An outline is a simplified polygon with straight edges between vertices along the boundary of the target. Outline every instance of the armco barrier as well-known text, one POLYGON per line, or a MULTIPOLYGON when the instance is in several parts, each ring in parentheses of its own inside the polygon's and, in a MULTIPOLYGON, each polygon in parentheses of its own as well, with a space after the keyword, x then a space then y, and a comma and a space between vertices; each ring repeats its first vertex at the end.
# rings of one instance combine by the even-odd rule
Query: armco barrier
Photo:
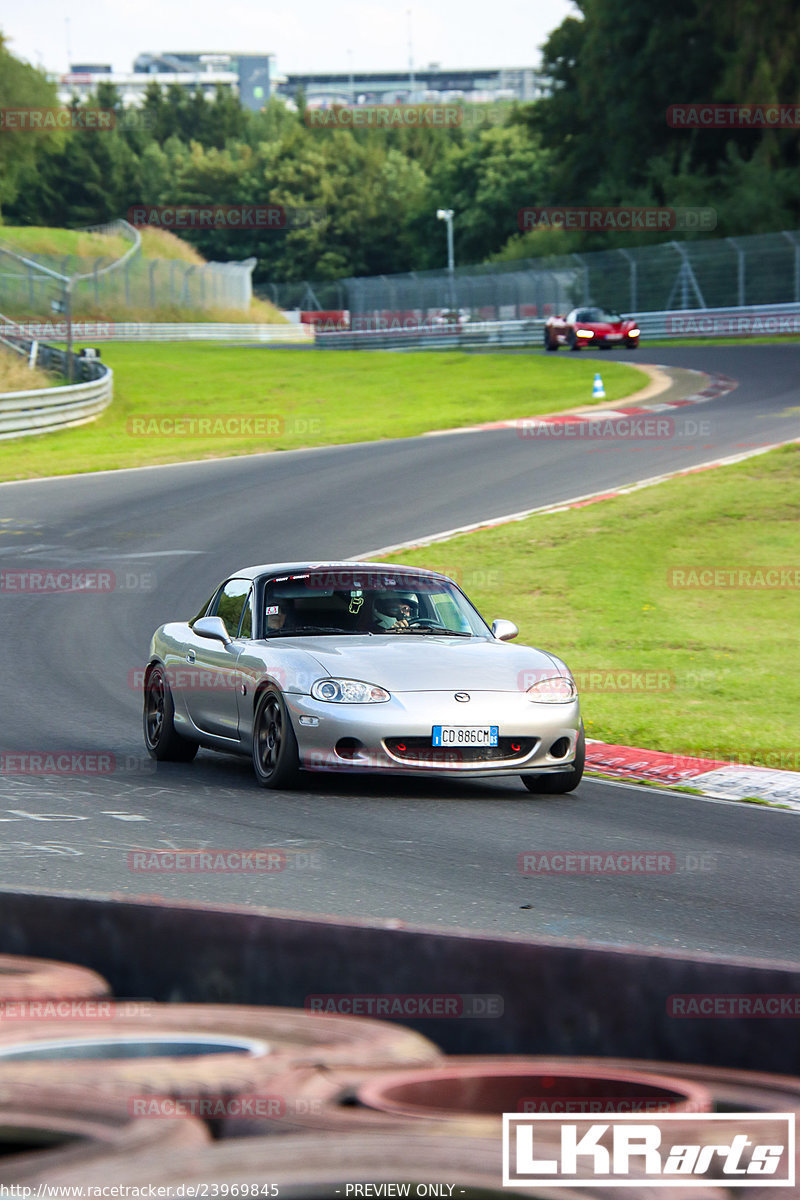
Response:
POLYGON ((427 325, 393 329, 389 321, 386 329, 340 332, 317 332, 315 345, 321 349, 460 349, 486 347, 506 347, 540 345, 545 322, 541 318, 519 321, 491 322, 469 322, 459 326, 439 326, 427 325))
MULTIPOLYGON (((393 322, 391 314, 355 314, 355 320, 384 326, 376 329, 327 332, 317 331, 316 346, 323 349, 461 349, 489 347, 537 346, 542 343, 545 320, 541 318, 495 322, 466 322, 458 326, 434 325, 406 326, 399 320, 393 322)), ((800 335, 800 303, 731 308, 672 310, 631 314, 640 326, 643 340, 782 335, 800 335)))
POLYGON ((282 914, 247 906, 215 906, 147 898, 126 900, 7 890, 0 892, 0 952, 63 958, 93 968, 109 981, 115 994, 156 1000, 305 1007, 309 997, 322 994, 355 997, 427 995, 502 996, 503 1012, 449 1020, 403 1015, 402 1020, 450 1054, 522 1054, 611 1056, 704 1064, 787 1074, 800 1073, 800 1019, 760 1017, 737 1008, 738 1015, 676 1017, 669 999, 687 995, 796 997, 800 992, 800 965, 790 963, 608 946, 575 945, 553 939, 530 939, 397 927, 397 923, 282 914))
POLYGON ((0 394, 0 439, 16 438, 28 435, 45 433, 86 422, 95 418, 108 406, 112 398, 113 372, 105 366, 103 376, 98 380, 73 385, 4 394, 0 394))
MULTIPOLYGON (((77 341, 92 344, 109 341, 238 341, 312 344, 314 339, 313 327, 298 324, 230 323, 153 323, 98 321, 87 319, 74 322, 74 336, 77 341)), ((64 323, 40 322, 26 322, 19 326, 31 339, 44 337, 61 340, 66 336, 64 323)))
POLYGON ((714 337, 766 336, 800 334, 800 303, 789 304, 703 309, 692 309, 636 314, 643 338, 668 339, 714 337))
POLYGON ((0 341, 11 350, 26 357, 31 363, 66 377, 69 372, 80 381, 73 384, 0 394, 0 440, 44 433, 84 423, 97 417, 111 402, 113 393, 113 371, 98 359, 72 355, 71 366, 67 351, 47 344, 41 344, 25 330, 0 314, 0 341))

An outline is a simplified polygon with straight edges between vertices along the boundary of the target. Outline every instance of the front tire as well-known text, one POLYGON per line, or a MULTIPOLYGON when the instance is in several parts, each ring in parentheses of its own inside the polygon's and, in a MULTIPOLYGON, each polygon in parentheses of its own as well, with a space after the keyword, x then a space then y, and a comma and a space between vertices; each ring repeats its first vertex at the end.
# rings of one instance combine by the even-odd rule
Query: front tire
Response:
POLYGON ((551 352, 558 351, 559 347, 557 337, 551 338, 547 329, 544 330, 544 347, 546 351, 551 352))
POLYGON ((174 728, 174 703, 164 667, 156 663, 147 676, 144 691, 143 731, 146 748, 150 756, 160 762, 191 762, 197 754, 198 744, 181 736, 174 728))
POLYGON ((521 778, 524 785, 531 792, 543 794, 564 794, 575 790, 581 781, 585 764, 585 735, 583 723, 581 722, 576 748, 575 759, 569 772, 547 775, 523 774, 521 778))
POLYGON ((285 702, 277 689, 269 688, 262 693, 258 700, 254 721, 252 757, 254 770, 258 783, 265 788, 289 788, 295 783, 299 768, 299 756, 296 738, 285 702))
POLYGON ((579 351, 581 348, 574 330, 570 330, 567 336, 567 339, 570 351, 575 352, 579 351))

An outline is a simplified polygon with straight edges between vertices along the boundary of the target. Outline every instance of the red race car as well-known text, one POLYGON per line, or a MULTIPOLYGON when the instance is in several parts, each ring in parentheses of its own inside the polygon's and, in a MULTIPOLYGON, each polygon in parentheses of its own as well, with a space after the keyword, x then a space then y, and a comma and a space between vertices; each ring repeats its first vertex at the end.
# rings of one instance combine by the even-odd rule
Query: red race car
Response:
POLYGON ((630 348, 638 348, 640 331, 635 321, 597 307, 584 307, 575 309, 566 316, 553 316, 547 319, 544 331, 544 346, 547 351, 557 351, 561 345, 567 345, 571 350, 576 351, 587 346, 597 346, 603 349, 609 349, 620 345, 630 348))

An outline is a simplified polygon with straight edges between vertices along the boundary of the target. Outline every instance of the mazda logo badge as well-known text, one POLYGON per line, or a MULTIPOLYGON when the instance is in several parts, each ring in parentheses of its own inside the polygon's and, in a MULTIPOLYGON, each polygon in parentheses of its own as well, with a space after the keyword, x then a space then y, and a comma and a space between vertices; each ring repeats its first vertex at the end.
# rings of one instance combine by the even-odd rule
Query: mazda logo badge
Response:
POLYGON ((470 699, 470 695, 465 692, 458 692, 454 694, 455 701, 464 702, 468 702, 470 699))

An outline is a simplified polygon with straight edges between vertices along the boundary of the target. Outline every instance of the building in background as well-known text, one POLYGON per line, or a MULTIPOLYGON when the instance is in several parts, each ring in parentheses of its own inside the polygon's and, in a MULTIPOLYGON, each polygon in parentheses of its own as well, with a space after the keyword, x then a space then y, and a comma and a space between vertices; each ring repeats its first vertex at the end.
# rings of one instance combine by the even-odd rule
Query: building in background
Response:
POLYGON ((75 97, 84 102, 101 82, 113 84, 118 89, 125 107, 137 107, 142 104, 148 87, 154 83, 164 88, 176 85, 191 91, 199 88, 208 99, 212 99, 218 86, 229 89, 239 96, 244 107, 256 111, 267 103, 278 82, 274 66, 274 55, 230 52, 165 52, 139 54, 131 72, 113 72, 110 66, 99 64, 73 64, 68 73, 57 78, 61 103, 68 103, 75 97))
POLYGON ((60 100, 66 104, 75 96, 84 102, 100 82, 115 84, 126 107, 141 106, 148 87, 154 82, 165 88, 176 84, 191 91, 199 87, 210 100, 218 85, 232 90, 248 110, 259 111, 274 94, 292 105, 301 89, 310 107, 345 104, 449 102, 459 100, 478 104, 505 100, 530 101, 542 94, 537 73, 533 67, 447 69, 436 63, 410 71, 364 71, 278 75, 274 55, 266 53, 208 52, 144 52, 135 59, 132 72, 115 72, 105 64, 76 64, 57 80, 60 100))
POLYGON ((501 100, 531 101, 542 93, 534 67, 475 68, 471 69, 444 69, 436 62, 425 68, 415 68, 412 76, 408 71, 379 71, 290 74, 277 84, 276 93, 288 100, 294 100, 301 88, 309 105, 395 103, 447 102, 460 99, 469 102, 491 102, 501 100))

